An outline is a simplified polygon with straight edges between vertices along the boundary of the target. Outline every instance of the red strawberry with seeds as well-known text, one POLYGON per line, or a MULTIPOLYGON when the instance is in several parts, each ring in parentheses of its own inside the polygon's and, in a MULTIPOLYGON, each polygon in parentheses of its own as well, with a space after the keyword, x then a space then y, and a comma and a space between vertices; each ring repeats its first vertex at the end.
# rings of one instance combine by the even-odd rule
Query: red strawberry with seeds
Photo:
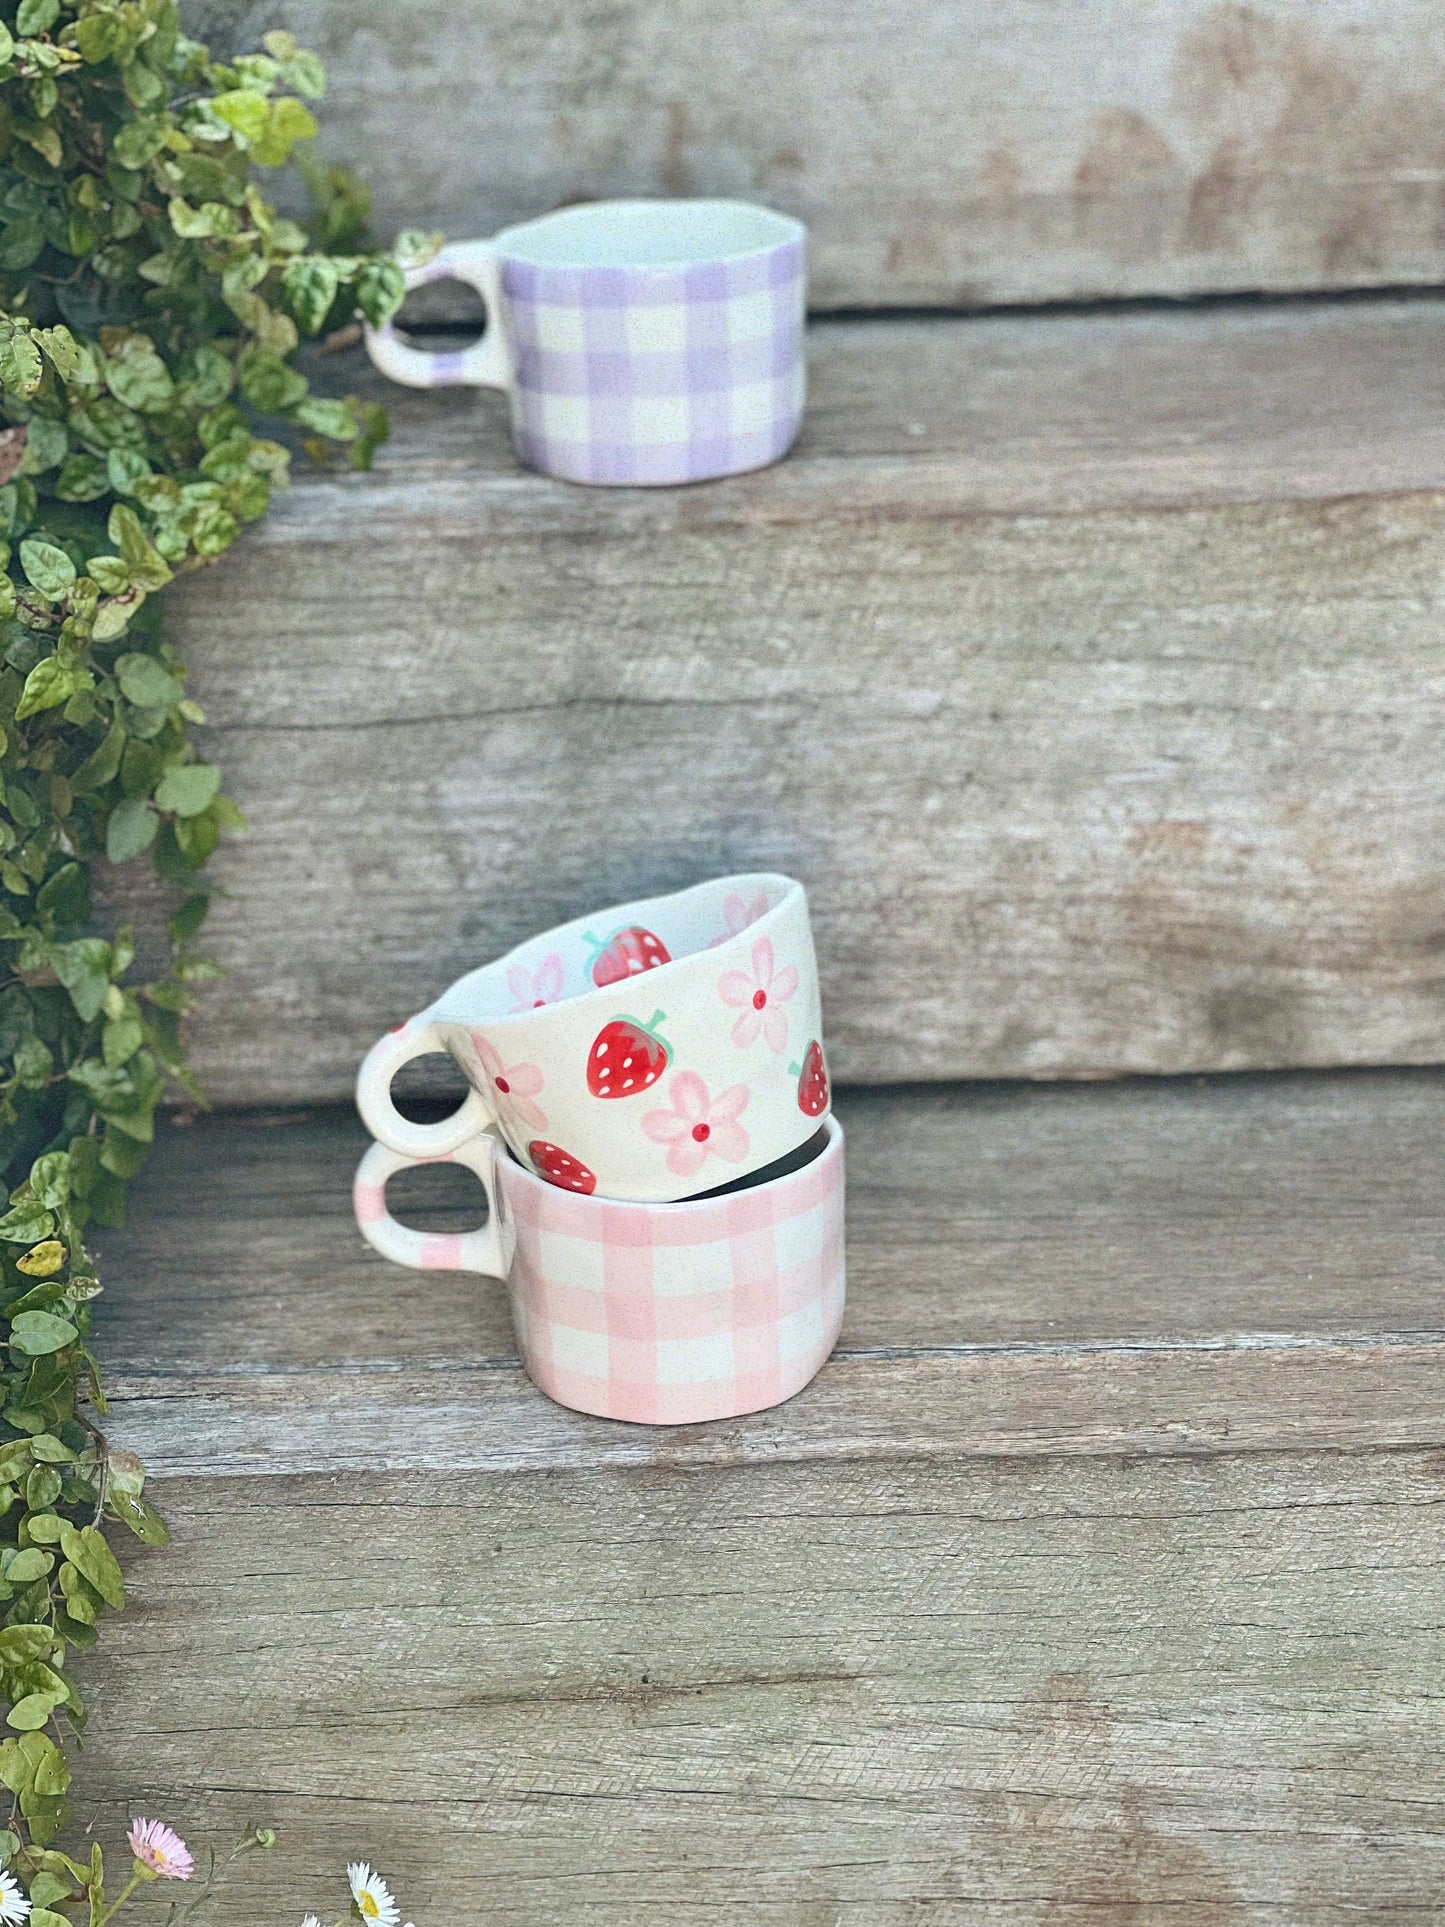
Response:
POLYGON ((587 1070, 588 1089, 598 1098, 626 1098, 649 1088, 658 1081, 670 1060, 670 1048, 655 1029, 664 1019, 665 1012, 657 1011, 646 1026, 627 1016, 613 1020, 599 1032, 590 1049, 587 1070))
POLYGON ((589 933, 585 939, 596 953, 591 966, 593 983, 599 987, 624 980, 671 961, 670 954, 660 938, 640 925, 621 928, 605 941, 600 941, 589 933))
POLYGON ((577 1159, 556 1145, 537 1138, 528 1144, 528 1154, 541 1176, 549 1183, 575 1192, 590 1194, 595 1191, 597 1181, 595 1174, 577 1159))
POLYGON ((828 1076, 821 1044, 815 1040, 809 1044, 801 1067, 790 1062, 789 1071, 798 1077, 797 1101, 801 1110, 807 1115, 813 1117, 821 1116, 828 1108, 830 1096, 828 1076))

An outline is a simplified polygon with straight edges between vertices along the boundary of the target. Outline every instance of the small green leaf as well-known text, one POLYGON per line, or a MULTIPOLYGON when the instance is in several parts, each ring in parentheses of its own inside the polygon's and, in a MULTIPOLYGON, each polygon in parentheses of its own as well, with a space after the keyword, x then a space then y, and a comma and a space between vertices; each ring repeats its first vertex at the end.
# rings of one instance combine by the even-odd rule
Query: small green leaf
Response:
POLYGON ((156 709, 169 707, 179 701, 183 692, 179 683, 158 660, 139 651, 120 656, 115 666, 121 689, 127 700, 139 707, 156 709))
POLYGON ((47 1658, 52 1651, 54 1642, 46 1626, 34 1624, 20 1624, 0 1629, 0 1662, 15 1664, 47 1658))
POLYGON ((7 1715, 7 1723, 13 1728, 26 1732, 41 1729, 46 1725, 59 1700, 50 1694, 37 1693, 28 1695, 16 1702, 7 1715))
POLYGON ((330 439, 348 442, 359 433, 360 422, 353 402, 308 397, 290 410, 291 416, 298 424, 330 439))
POLYGON ((53 1467, 43 1466, 34 1469, 25 1481, 25 1501, 30 1510, 26 1520, 26 1532, 33 1544, 58 1544, 62 1522, 57 1515, 44 1509, 57 1502, 63 1488, 60 1476, 53 1467))
POLYGON ((141 797, 121 801, 111 812, 106 833, 106 850, 109 860, 114 863, 123 863, 142 853, 154 840, 160 820, 154 808, 141 797))
POLYGON ((21 327, 0 328, 0 383, 24 399, 33 394, 41 379, 42 365, 40 352, 28 330, 21 327))
POLYGON ((45 34, 58 18, 60 9, 59 0, 21 0, 16 19, 16 28, 21 37, 33 37, 45 34))
POLYGON ((15 1349, 30 1356, 46 1356, 73 1342, 78 1336, 77 1328, 66 1319, 45 1311, 30 1311, 19 1314, 12 1323, 10 1341, 15 1349))
POLYGON ((36 713, 59 706, 81 691, 94 688, 95 679, 89 670, 53 655, 43 659, 29 672, 15 711, 17 720, 23 720, 36 713))
POLYGON ((100 744, 71 775, 70 779, 73 790, 80 792, 102 788, 114 778, 119 768, 126 743, 126 732, 119 722, 112 725, 100 744))
POLYGON ((154 411, 165 407, 173 397, 174 387, 170 374, 158 355, 149 351, 141 351, 108 360, 106 366, 106 382, 112 394, 125 405, 140 412, 154 411))
POLYGON ((162 1518, 149 1503, 138 1495, 118 1492, 112 1492, 109 1502, 111 1511, 145 1544, 155 1547, 163 1546, 169 1543, 169 1532, 162 1518))
POLYGON ((92 557, 87 565, 88 572, 105 594, 114 595, 122 593, 132 585, 129 570, 119 557, 99 555, 92 557))
MULTIPOLYGON (((0 1219, 0 1240, 31 1245, 50 1235, 54 1228, 54 1220, 51 1212, 31 1200, 15 1206, 0 1219)), ((45 1054, 47 1067, 50 1060, 48 1050, 45 1054)), ((17 1060, 21 1052, 17 1049, 17 1060)))
POLYGON ((62 1538, 62 1546, 65 1556, 95 1588, 102 1598, 112 1607, 121 1608, 124 1604, 124 1586, 120 1569, 103 1535, 97 1528, 89 1526, 79 1529, 67 1526, 62 1538))
MULTIPOLYGON (((5 1577, 13 1583, 23 1584, 48 1576, 54 1566, 54 1558, 50 1553, 38 1548, 30 1548, 18 1551, 5 1567, 5 1577)), ((44 1314, 27 1314, 27 1316, 41 1316, 44 1314)))
POLYGON ((314 138, 318 130, 315 118, 299 99, 287 96, 270 103, 268 124, 260 137, 253 140, 253 155, 261 165, 280 166, 290 157, 292 148, 297 141, 314 138))
POLYGON ((355 286, 357 303, 368 322, 378 328, 390 320, 400 306, 405 292, 405 280, 402 268, 391 258, 379 258, 365 264, 358 273, 355 286))
POLYGON ((214 95, 209 104, 211 111, 246 141, 260 140, 267 131, 270 120, 270 105, 265 95, 246 89, 237 89, 214 95))
POLYGON ((69 994, 77 1012, 87 1024, 99 1015, 110 986, 111 948, 102 938, 83 938, 52 946, 49 953, 52 966, 69 994))
POLYGON ((64 458, 69 448, 69 436, 64 424, 42 416, 34 416, 28 424, 24 455, 19 472, 26 475, 40 474, 58 466, 64 458))
POLYGON ((173 811, 181 817, 194 817, 209 806, 219 789, 220 773, 216 767, 202 763, 171 766, 164 772, 155 791, 155 803, 162 810, 173 811))
POLYGON ((98 13, 82 18, 76 28, 77 45, 83 60, 88 64, 96 64, 110 56, 121 42, 122 34, 121 24, 117 16, 107 13, 98 13))
POLYGON ((21 565, 29 581, 43 597, 52 601, 59 600, 67 593, 77 576, 75 565, 65 551, 54 544, 31 537, 20 544, 21 565))
POLYGON ((241 392, 254 407, 266 413, 279 413, 293 406, 308 394, 306 380, 283 361, 280 356, 263 350, 252 350, 242 361, 239 377, 241 392))
POLYGON ((21 272, 35 261, 45 244, 44 230, 38 221, 23 218, 11 222, 0 235, 0 271, 11 273, 21 272))
POLYGON ((324 255, 300 255, 287 263, 281 281, 283 299, 304 335, 315 334, 325 320, 335 300, 339 286, 339 276, 334 263, 324 255))

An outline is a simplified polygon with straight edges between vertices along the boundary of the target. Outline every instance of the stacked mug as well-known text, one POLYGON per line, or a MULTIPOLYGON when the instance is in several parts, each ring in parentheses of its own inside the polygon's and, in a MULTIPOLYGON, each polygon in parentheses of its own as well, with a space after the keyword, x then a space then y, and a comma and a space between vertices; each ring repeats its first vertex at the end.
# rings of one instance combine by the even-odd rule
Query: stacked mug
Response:
POLYGON ((555 928, 453 984, 430 1008, 377 1042, 358 1074, 357 1107, 375 1140, 355 1177, 354 1206, 362 1233, 382 1255, 420 1269, 464 1269, 505 1280, 522 1361, 538 1388, 563 1405, 609 1418, 646 1423, 689 1423, 755 1412, 793 1396, 814 1376, 836 1341, 845 1300, 843 1134, 831 1114, 814 952, 803 886, 779 874, 724 878, 555 928), (471 1168, 486 1189, 489 1217, 477 1232, 435 1237, 399 1225, 385 1206, 385 1183, 399 1169, 443 1160, 471 1168), (392 1103, 391 1080, 411 1058, 447 1050, 471 1086, 462 1107, 440 1123, 412 1123, 392 1103))

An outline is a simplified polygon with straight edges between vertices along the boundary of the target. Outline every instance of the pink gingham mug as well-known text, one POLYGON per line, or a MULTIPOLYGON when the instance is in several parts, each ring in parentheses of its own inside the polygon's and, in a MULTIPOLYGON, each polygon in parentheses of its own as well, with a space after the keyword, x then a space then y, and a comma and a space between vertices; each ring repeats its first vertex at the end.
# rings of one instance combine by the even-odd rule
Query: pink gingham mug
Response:
POLYGON ((520 1166, 494 1131, 483 1132, 440 1160, 411 1159, 375 1143, 360 1163, 352 1195, 357 1222, 368 1242, 384 1256, 414 1268, 473 1271, 505 1280, 522 1364, 537 1387, 561 1405, 611 1419, 650 1424, 696 1423, 762 1410, 794 1396, 814 1377, 837 1341, 845 1299, 843 1132, 830 1116, 819 1153, 783 1174, 717 1195, 669 1203, 621 1201, 559 1190, 520 1166), (400 1169, 443 1160, 473 1169, 488 1194, 489 1217, 479 1231, 435 1237, 399 1225, 386 1209, 385 1182, 400 1169))
POLYGON ((407 286, 454 278, 477 288, 487 307, 487 330, 477 343, 458 353, 425 352, 402 342, 391 324, 365 333, 368 352, 381 372, 403 384, 426 388, 460 384, 501 388, 509 396, 514 444, 521 461, 561 479, 608 486, 688 483, 755 469, 780 459, 797 435, 804 402, 805 229, 798 221, 765 208, 726 200, 597 202, 563 209, 485 239, 448 244, 432 261, 407 273, 407 286))

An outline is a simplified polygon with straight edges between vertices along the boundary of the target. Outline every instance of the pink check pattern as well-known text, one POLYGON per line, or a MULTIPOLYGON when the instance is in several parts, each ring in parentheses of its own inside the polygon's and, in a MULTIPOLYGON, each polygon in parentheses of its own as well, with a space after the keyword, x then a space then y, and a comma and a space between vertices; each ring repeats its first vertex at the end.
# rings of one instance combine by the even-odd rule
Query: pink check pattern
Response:
POLYGON ((534 1182, 506 1187, 517 1241, 509 1278, 514 1323, 526 1370, 542 1391, 572 1408, 634 1423, 692 1423, 759 1410, 792 1396, 812 1379, 837 1340, 845 1297, 843 1147, 840 1135, 810 1165, 782 1180, 669 1211, 559 1192, 534 1182))

